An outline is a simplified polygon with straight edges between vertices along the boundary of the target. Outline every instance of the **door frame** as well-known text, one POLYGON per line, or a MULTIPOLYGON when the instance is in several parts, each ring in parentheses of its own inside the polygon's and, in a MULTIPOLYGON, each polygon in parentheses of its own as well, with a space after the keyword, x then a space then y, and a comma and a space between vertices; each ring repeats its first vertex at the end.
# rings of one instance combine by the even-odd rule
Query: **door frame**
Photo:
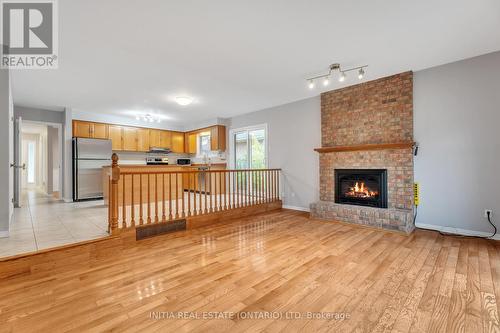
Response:
MULTIPOLYGON (((22 120, 21 127, 23 123, 34 124, 56 127, 58 130, 59 162, 60 162, 59 167, 59 188, 60 198, 62 198, 62 193, 64 178, 63 180, 65 164, 64 166, 63 156, 64 142, 63 130, 64 128, 62 123, 57 123, 40 121, 22 120)), ((22 137, 20 142, 14 144, 22 144, 22 137)), ((20 116, 15 119, 22 119, 20 116)), ((22 135, 22 126, 20 129, 22 135)), ((16 145, 13 149, 17 149, 16 145)))
MULTIPOLYGON (((229 152, 228 154, 229 162, 228 164, 230 169, 235 169, 235 163, 234 159, 235 155, 234 148, 235 150, 234 134, 238 132, 245 131, 250 131, 260 129, 264 129, 265 143, 265 168, 269 168, 269 145, 268 126, 267 122, 262 124, 254 125, 237 128, 229 130, 229 152)), ((249 139, 247 145, 249 145, 250 143, 249 139)), ((249 162, 251 157, 249 156, 249 162)))

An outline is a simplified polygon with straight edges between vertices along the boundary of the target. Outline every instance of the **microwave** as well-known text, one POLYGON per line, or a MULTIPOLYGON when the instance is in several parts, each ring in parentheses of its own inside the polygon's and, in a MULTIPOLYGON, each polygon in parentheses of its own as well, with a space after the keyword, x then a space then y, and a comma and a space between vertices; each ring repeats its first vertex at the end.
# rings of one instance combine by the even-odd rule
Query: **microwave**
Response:
POLYGON ((191 160, 188 158, 178 158, 177 161, 177 165, 189 165, 191 164, 191 160))

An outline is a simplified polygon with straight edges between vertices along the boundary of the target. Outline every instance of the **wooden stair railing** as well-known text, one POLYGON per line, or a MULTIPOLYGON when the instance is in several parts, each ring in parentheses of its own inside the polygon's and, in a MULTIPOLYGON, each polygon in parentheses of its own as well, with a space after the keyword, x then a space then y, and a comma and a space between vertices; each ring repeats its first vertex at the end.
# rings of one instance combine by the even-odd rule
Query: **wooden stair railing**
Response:
POLYGON ((185 171, 159 171, 155 169, 144 171, 121 171, 118 162, 118 156, 113 153, 111 172, 109 179, 109 206, 108 210, 109 232, 116 235, 121 230, 138 226, 164 223, 175 220, 221 212, 280 201, 280 175, 281 169, 264 169, 185 171))

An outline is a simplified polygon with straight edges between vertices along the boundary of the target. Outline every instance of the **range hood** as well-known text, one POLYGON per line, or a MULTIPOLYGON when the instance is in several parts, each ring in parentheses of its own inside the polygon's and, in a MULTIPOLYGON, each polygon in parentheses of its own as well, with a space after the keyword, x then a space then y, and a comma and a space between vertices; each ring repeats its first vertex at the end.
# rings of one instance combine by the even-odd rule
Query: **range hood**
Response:
POLYGON ((167 154, 171 152, 171 150, 167 148, 155 147, 151 147, 149 151, 149 153, 163 154, 167 154))

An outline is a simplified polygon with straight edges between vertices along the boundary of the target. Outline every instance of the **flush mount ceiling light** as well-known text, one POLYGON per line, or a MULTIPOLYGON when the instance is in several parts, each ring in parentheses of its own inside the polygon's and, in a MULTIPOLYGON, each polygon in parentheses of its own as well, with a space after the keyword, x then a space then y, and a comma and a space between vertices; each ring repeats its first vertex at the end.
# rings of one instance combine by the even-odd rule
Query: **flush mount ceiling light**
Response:
POLYGON ((178 105, 185 106, 189 105, 193 102, 193 98, 188 96, 178 96, 174 98, 178 105))
POLYGON ((307 80, 309 89, 313 89, 315 86, 315 81, 323 78, 323 85, 328 86, 330 82, 330 78, 338 71, 338 81, 343 82, 346 80, 348 71, 349 72, 358 70, 358 79, 363 79, 365 74, 365 70, 369 65, 365 65, 346 69, 341 68, 340 64, 336 63, 331 65, 330 64, 328 73, 309 78, 307 80))
POLYGON ((148 113, 146 114, 140 115, 136 115, 136 120, 143 120, 143 121, 152 123, 155 122, 160 123, 161 121, 161 117, 157 115, 153 115, 148 113))

